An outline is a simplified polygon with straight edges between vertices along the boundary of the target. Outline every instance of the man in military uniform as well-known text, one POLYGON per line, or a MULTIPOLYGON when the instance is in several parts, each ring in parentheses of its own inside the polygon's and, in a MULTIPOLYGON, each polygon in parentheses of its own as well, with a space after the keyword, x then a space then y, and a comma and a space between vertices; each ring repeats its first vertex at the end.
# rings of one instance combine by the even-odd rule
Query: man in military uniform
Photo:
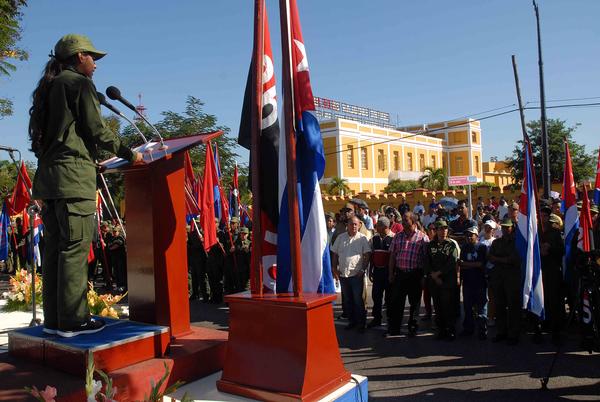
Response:
MULTIPOLYGON (((225 259, 225 253, 224 244, 227 240, 227 235, 222 230, 217 229, 217 243, 215 244, 209 249, 207 259, 207 268, 210 290, 210 302, 214 304, 220 304, 223 300, 223 279, 225 259)), ((217 223, 217 227, 218 229, 218 221, 217 223)))
MULTIPOLYGON (((540 239, 540 248, 542 277, 544 300, 544 307, 546 318, 546 323, 552 334, 553 342, 558 343, 560 340, 560 331, 562 322, 564 318, 564 299, 561 294, 562 282, 562 259, 565 252, 565 248, 560 231, 553 226, 561 219, 556 215, 551 213, 551 207, 545 207, 541 209, 541 223, 544 229, 539 233, 540 239)), ((536 332, 534 336, 534 341, 541 341, 541 329, 536 325, 536 332)))
POLYGON ((32 98, 34 103, 30 110, 29 134, 32 148, 39 162, 32 186, 33 198, 43 200, 42 218, 47 239, 43 264, 44 332, 68 337, 97 332, 104 328, 104 322, 90 317, 86 299, 87 279, 87 258, 95 226, 94 215, 96 208, 96 160, 99 148, 132 162, 142 161, 142 155, 127 148, 105 124, 102 118, 96 89, 91 79, 96 67, 95 61, 107 54, 96 49, 88 38, 82 35, 70 34, 59 39, 32 98))
POLYGON ((186 226, 187 232, 187 250, 188 268, 191 275, 191 289, 190 300, 196 300, 202 297, 203 302, 208 302, 209 300, 207 285, 207 271, 206 269, 207 257, 199 230, 197 224, 193 221, 190 226, 186 226))
POLYGON ((487 259, 495 265, 490 274, 496 308, 496 321, 497 335, 493 338, 493 342, 507 341, 509 345, 517 345, 519 336, 521 324, 521 263, 518 251, 515 245, 514 227, 511 218, 507 217, 501 223, 502 237, 497 239, 492 243, 487 259))
POLYGON ((235 251, 237 266, 237 286, 236 291, 239 292, 245 291, 247 288, 250 275, 251 251, 251 242, 249 238, 250 229, 243 227, 239 230, 239 234, 235 242, 235 251))
POLYGON ((457 265, 459 257, 459 248, 456 242, 448 237, 448 226, 445 220, 441 219, 435 222, 436 230, 436 238, 428 243, 425 254, 424 275, 430 284, 430 292, 433 298, 436 315, 435 321, 438 329, 437 339, 455 340, 456 302, 456 294, 458 290, 457 265))

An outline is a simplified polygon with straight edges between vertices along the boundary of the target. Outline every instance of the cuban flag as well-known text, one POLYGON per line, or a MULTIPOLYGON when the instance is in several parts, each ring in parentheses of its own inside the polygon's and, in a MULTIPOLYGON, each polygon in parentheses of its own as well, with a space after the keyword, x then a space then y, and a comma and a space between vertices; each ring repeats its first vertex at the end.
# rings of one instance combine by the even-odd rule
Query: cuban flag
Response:
POLYGON ((9 237, 8 230, 10 226, 10 219, 7 204, 4 200, 2 207, 2 211, 0 215, 0 261, 5 261, 8 259, 9 243, 9 237))
POLYGON ((596 205, 600 205, 600 147, 598 156, 597 167, 595 182, 594 199, 594 204, 596 205))
MULTIPOLYGON (((43 223, 41 217, 36 213, 34 217, 33 228, 33 250, 29 249, 27 254, 28 256, 27 260, 30 261, 32 260, 32 251, 33 253, 33 260, 37 267, 41 267, 41 256, 39 244, 40 240, 43 235, 43 223)), ((30 224, 30 218, 26 208, 23 212, 23 223, 24 231, 26 231, 26 235, 28 235, 29 228, 30 224)))
POLYGON ((541 257, 539 244, 538 225, 537 201, 531 149, 528 139, 525 143, 524 177, 521 190, 516 238, 516 246, 521 257, 524 282, 523 287, 522 307, 544 320, 544 299, 541 268, 541 257))
POLYGON ((569 267, 574 263, 575 250, 573 246, 573 239, 577 235, 580 224, 577 208, 577 194, 573 175, 572 164, 568 144, 565 140, 565 166, 563 178, 562 199, 562 204, 561 208, 564 215, 565 254, 563 258, 563 278, 570 278, 569 267))
POLYGON ((216 171, 217 177, 217 181, 214 185, 214 191, 213 189, 215 208, 215 217, 218 218, 221 223, 223 218, 222 214, 221 201, 221 193, 220 188, 221 172, 218 151, 217 143, 215 142, 213 154, 214 156, 214 164, 216 171))
MULTIPOLYGON (((315 115, 314 99, 310 83, 309 68, 297 7, 295 0, 288 0, 288 16, 287 21, 290 34, 289 40, 281 46, 288 46, 290 51, 291 88, 293 95, 294 132, 290 134, 296 135, 296 163, 301 246, 303 292, 335 293, 335 289, 331 271, 327 241, 327 234, 319 182, 323 176, 325 165, 325 159, 319 123, 315 115)), ((277 276, 277 292, 289 292, 293 290, 291 263, 286 161, 285 141, 280 141, 279 160, 279 195, 280 215, 278 230, 277 276)))

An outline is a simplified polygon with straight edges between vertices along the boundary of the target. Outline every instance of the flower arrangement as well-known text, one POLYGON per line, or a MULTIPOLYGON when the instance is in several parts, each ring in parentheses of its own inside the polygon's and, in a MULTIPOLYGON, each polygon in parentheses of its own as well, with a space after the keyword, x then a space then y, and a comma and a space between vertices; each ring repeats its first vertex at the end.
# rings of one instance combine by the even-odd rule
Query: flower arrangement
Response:
MULTIPOLYGON (((31 309, 32 289, 32 278, 31 273, 24 269, 20 269, 15 272, 15 275, 10 277, 10 288, 7 294, 7 303, 4 307, 4 311, 27 311, 31 309)), ((36 273, 35 293, 37 305, 42 305, 42 280, 40 275, 36 273)))
POLYGON ((99 295, 94 289, 92 282, 88 282, 89 288, 87 295, 87 299, 91 315, 96 315, 118 319, 119 317, 117 312, 113 306, 121 301, 127 293, 119 295, 103 294, 99 295))

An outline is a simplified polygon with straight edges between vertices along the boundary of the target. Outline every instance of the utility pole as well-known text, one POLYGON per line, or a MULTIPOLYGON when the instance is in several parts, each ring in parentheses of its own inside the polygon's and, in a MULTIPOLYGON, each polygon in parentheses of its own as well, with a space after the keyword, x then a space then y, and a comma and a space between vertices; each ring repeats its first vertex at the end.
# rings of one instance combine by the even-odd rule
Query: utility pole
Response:
POLYGON ((550 191, 551 181, 549 161, 548 139, 546 119, 546 113, 545 96, 543 72, 542 50, 541 43, 540 23, 539 18, 539 9, 535 0, 533 0, 533 4, 536 18, 537 26, 538 58, 539 71, 540 89, 541 122, 541 131, 542 137, 541 141, 542 145, 542 181, 544 190, 543 195, 544 199, 550 199, 550 191))
POLYGON ((527 134, 525 120, 523 107, 521 95, 520 88, 519 80, 515 55, 512 55, 512 61, 515 83, 517 96, 520 115, 521 126, 522 128, 523 140, 526 141, 527 139, 527 134))

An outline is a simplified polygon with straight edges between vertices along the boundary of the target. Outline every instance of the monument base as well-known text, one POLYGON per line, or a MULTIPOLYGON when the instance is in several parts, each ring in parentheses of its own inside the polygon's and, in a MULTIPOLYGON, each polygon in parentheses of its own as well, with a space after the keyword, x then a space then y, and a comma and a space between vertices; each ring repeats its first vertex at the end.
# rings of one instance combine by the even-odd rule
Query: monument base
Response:
MULTIPOLYGON (((120 368, 106 370, 112 366, 103 366, 118 390, 117 401, 131 401, 142 400, 150 393, 150 381, 158 382, 165 372, 165 363, 171 372, 165 387, 178 381, 190 382, 219 371, 223 366, 226 352, 227 332, 199 327, 191 327, 191 334, 171 340, 168 348, 163 356, 157 357, 152 356, 143 361, 125 365, 119 363, 120 368)), ((35 347, 27 354, 20 336, 14 337, 11 332, 9 348, 12 352, 0 354, 0 401, 26 401, 31 400, 23 388, 34 386, 42 390, 48 385, 57 388, 58 394, 57 401, 71 401, 76 402, 85 401, 85 378, 80 371, 81 366, 77 358, 63 367, 44 357, 43 348, 35 347), (15 338, 20 345, 18 354, 13 354, 15 338), (42 358, 31 358, 35 356, 42 358)), ((106 351, 105 355, 116 361, 123 353, 109 353, 110 348, 100 346, 100 350, 106 351)), ((52 359, 68 362, 67 357, 73 357, 71 351, 67 351, 66 355, 57 358, 55 354, 52 359)), ((95 368, 101 369, 104 360, 99 360, 95 368)), ((90 336, 79 336, 79 342, 83 342, 90 336)), ((32 329, 26 328, 17 331, 27 331, 32 329)), ((129 323, 124 320, 123 324, 129 323)))
POLYGON ((246 292, 225 297, 230 309, 230 328, 227 352, 222 377, 216 384, 219 391, 240 395, 249 398, 267 401, 317 401, 350 380, 350 373, 345 370, 340 355, 333 319, 332 304, 337 295, 310 294, 306 292, 298 297, 285 294, 267 294, 261 297, 253 296, 246 292))

